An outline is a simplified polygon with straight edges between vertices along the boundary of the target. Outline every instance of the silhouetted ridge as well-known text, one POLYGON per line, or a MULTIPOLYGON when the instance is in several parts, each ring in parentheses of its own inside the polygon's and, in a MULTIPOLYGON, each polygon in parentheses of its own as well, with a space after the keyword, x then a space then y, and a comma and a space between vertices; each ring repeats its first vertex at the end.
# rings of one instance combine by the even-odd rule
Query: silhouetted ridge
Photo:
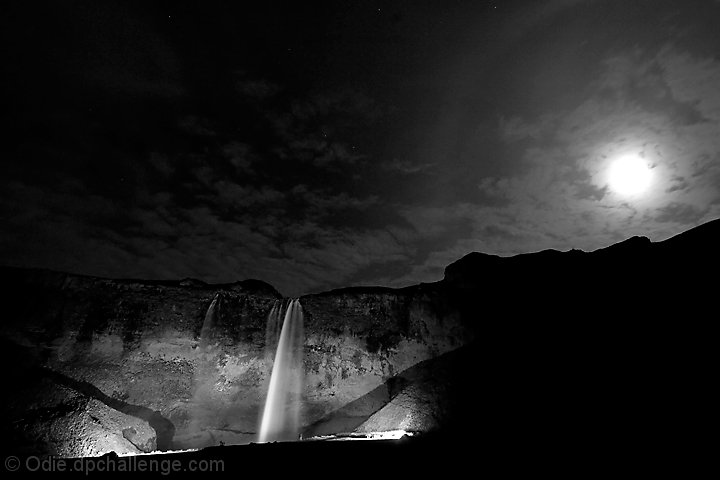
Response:
POLYGON ((498 278, 504 278, 522 272, 527 275, 538 269, 544 270, 545 275, 554 276, 582 272, 589 276, 601 273, 608 273, 618 269, 627 272, 632 265, 662 272, 664 267, 682 268, 681 263, 691 258, 700 260, 717 259, 720 242, 720 218, 706 223, 660 242, 652 242, 649 238, 642 236, 634 236, 606 247, 589 252, 574 249, 564 252, 549 250, 506 257, 476 252, 470 253, 445 268, 444 280, 454 284, 491 282, 498 278))
MULTIPOLYGON (((439 432, 437 446, 451 439, 482 451, 487 442, 505 452, 545 449, 566 456, 612 446, 634 454, 638 448, 678 450, 700 434, 715 408, 713 395, 717 282, 720 222, 715 221, 659 243, 637 236, 592 252, 547 250, 508 257, 473 252, 447 267, 442 281, 403 288, 355 287, 301 297, 306 342, 303 363, 308 381, 306 420, 317 432, 346 428, 367 431, 406 429, 424 433, 439 432)), ((14 394, 1 397, 10 448, 77 448, 80 438, 63 425, 76 424, 98 435, 95 448, 108 438, 123 442, 128 428, 157 428, 158 445, 187 448, 253 440, 269 372, 268 315, 280 304, 280 295, 267 283, 251 280, 216 286, 192 279, 171 282, 119 281, 37 270, 1 268, 0 279, 6 307, 0 322, 14 394), (98 424, 74 406, 76 398, 65 386, 94 400, 90 406, 115 417, 114 423, 98 424), (37 385, 21 366, 36 365, 58 374, 37 385)))
POLYGON ((695 257, 701 256, 705 258, 711 257, 717 259, 720 254, 720 219, 717 219, 676 235, 656 244, 659 248, 665 252, 671 250, 676 252, 680 251, 684 251, 688 256, 695 257))

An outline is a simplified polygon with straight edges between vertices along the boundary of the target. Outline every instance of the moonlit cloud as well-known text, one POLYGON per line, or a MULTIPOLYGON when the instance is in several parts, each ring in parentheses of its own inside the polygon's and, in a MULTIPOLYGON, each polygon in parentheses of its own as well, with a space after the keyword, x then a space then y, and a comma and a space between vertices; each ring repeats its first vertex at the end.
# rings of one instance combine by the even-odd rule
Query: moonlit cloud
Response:
POLYGON ((602 75, 591 85, 584 101, 566 110, 551 110, 535 118, 501 117, 498 130, 503 141, 523 145, 511 175, 485 177, 478 181, 478 199, 440 207, 417 207, 405 209, 404 214, 416 230, 437 238, 456 238, 446 248, 429 254, 423 265, 415 268, 408 278, 436 279, 442 267, 467 250, 509 255, 548 248, 595 250, 633 235, 644 235, 658 241, 716 217, 720 200, 720 146, 718 132, 719 62, 705 58, 695 58, 668 45, 653 56, 635 50, 604 59, 602 75), (653 182, 648 192, 631 201, 620 196, 609 188, 607 175, 610 163, 623 154, 637 154, 652 165, 653 182), (469 226, 461 236, 459 225, 469 226))
POLYGON ((234 83, 238 93, 239 93, 244 97, 256 100, 265 100, 278 94, 282 90, 280 86, 272 82, 252 78, 248 78, 240 72, 238 72, 238 80, 234 83))
POLYGON ((391 171, 395 171, 404 174, 409 175, 421 173, 427 173, 433 169, 436 164, 432 163, 417 163, 406 160, 401 160, 394 157, 392 160, 382 166, 383 169, 391 171))
POLYGON ((6 61, 7 107, 2 112, 9 138, 0 145, 0 211, 5 225, 0 235, 0 263, 54 269, 109 277, 192 278, 221 283, 253 278, 267 281, 288 296, 351 285, 403 285, 440 280, 447 265, 473 251, 510 256, 549 248, 593 250, 638 234, 658 241, 720 216, 720 62, 716 56, 718 2, 615 2, 596 0, 556 0, 544 2, 456 2, 440 5, 394 4, 381 14, 361 1, 320 12, 299 8, 291 15, 260 3, 252 7, 197 5, 167 17, 166 7, 148 4, 97 6, 92 2, 53 5, 45 19, 19 5, 3 24, 15 42, 6 61), (623 195, 609 185, 609 166, 626 155, 637 156, 651 167, 651 184, 643 194, 623 195))

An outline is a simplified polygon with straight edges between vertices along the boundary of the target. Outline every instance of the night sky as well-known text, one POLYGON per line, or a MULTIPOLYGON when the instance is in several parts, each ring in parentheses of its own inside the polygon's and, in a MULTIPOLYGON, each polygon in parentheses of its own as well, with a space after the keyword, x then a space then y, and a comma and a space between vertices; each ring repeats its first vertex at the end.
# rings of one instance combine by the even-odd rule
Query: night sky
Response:
POLYGON ((712 0, 391 1, 275 2, 118 2, 85 1, 1 3, 3 140, 0 173, 0 265, 44 268, 115 278, 178 279, 191 276, 212 283, 258 278, 290 296, 353 285, 402 286, 441 279, 445 266, 472 251, 508 255, 552 248, 594 250, 638 234, 659 241, 720 216, 720 4, 712 0), (608 169, 615 159, 629 154, 647 161, 653 180, 643 193, 623 196, 608 184, 608 169))

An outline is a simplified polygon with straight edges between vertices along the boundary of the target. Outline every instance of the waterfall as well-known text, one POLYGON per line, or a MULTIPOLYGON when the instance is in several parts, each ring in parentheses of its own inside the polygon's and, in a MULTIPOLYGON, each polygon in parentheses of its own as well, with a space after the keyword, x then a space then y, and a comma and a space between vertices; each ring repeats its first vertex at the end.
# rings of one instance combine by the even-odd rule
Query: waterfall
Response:
POLYGON ((204 320, 201 328, 198 345, 199 343, 200 348, 205 348, 209 345, 210 341, 213 336, 213 331, 215 320, 215 310, 217 302, 218 302, 219 294, 216 294, 206 312, 204 320))
POLYGON ((216 316, 220 301, 220 296, 216 293, 206 312, 199 336, 197 354, 192 385, 192 396, 188 405, 188 421, 186 431, 186 435, 194 437, 192 446, 208 446, 216 444, 210 439, 206 438, 206 431, 212 426, 216 412, 213 406, 212 396, 213 388, 213 379, 215 375, 214 345, 216 337, 215 329, 216 325, 216 316))
MULTIPOLYGON (((268 393, 261 421, 259 442, 297 440, 299 436, 302 395, 304 387, 303 360, 303 349, 304 341, 302 308, 298 299, 289 301, 283 320, 269 384, 268 393)), ((279 309, 273 308, 268 319, 268 328, 266 337, 272 337, 279 325, 279 309)))
POLYGON ((271 364, 275 354, 280 335, 280 330, 282 326, 282 316, 283 312, 282 307, 282 301, 276 300, 267 319, 265 341, 265 361, 269 364, 271 364))

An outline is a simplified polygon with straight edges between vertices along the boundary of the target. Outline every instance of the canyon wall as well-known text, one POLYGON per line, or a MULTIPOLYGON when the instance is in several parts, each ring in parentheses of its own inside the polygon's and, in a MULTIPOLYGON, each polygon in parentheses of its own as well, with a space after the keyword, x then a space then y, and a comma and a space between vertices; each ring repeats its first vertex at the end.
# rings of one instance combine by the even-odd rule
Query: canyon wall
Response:
MULTIPOLYGON (((46 271, 7 269, 0 271, 8 304, 0 333, 19 366, 17 390, 4 409, 16 416, 6 437, 15 438, 15 444, 58 454, 99 454, 109 449, 132 452, 134 445, 121 433, 128 429, 143 430, 136 424, 139 418, 156 432, 156 447, 161 450, 205 447, 211 445, 245 443, 257 440, 258 423, 267 390, 275 347, 265 334, 268 315, 275 304, 282 306, 284 300, 271 286, 254 280, 227 285, 206 285, 199 281, 157 282, 100 279, 46 271), (90 430, 108 439, 78 449, 74 431, 53 428, 56 423, 66 424, 68 415, 87 419, 90 430), (126 420, 110 427, 96 420, 89 403, 120 413, 126 420), (73 400, 64 397, 49 403, 38 400, 37 381, 55 397, 55 390, 69 391, 73 400), (44 411, 51 420, 43 420, 44 411)), ((453 350, 469 342, 473 335, 458 310, 449 304, 439 283, 396 290, 380 288, 350 288, 301 298, 305 321, 305 394, 302 400, 305 435, 351 432, 390 400, 392 379, 415 364, 453 350)))
MULTIPOLYGON (((638 236, 594 252, 551 250, 505 258, 474 252, 447 267, 442 281, 403 288, 349 288, 301 297, 305 323, 303 436, 399 429, 486 438, 499 448, 519 441, 547 445, 589 442, 630 448, 635 440, 672 442, 690 435, 687 425, 701 426, 711 410, 716 305, 720 221, 714 221, 659 243, 638 236)), ((0 268, 1 317, 0 330, 7 388, 0 401, 4 416, 2 438, 7 451, 74 456, 190 448, 255 441, 275 348, 265 329, 269 312, 287 302, 271 285, 251 280, 225 285, 208 285, 196 280, 158 282, 103 279, 37 270, 0 268)))

